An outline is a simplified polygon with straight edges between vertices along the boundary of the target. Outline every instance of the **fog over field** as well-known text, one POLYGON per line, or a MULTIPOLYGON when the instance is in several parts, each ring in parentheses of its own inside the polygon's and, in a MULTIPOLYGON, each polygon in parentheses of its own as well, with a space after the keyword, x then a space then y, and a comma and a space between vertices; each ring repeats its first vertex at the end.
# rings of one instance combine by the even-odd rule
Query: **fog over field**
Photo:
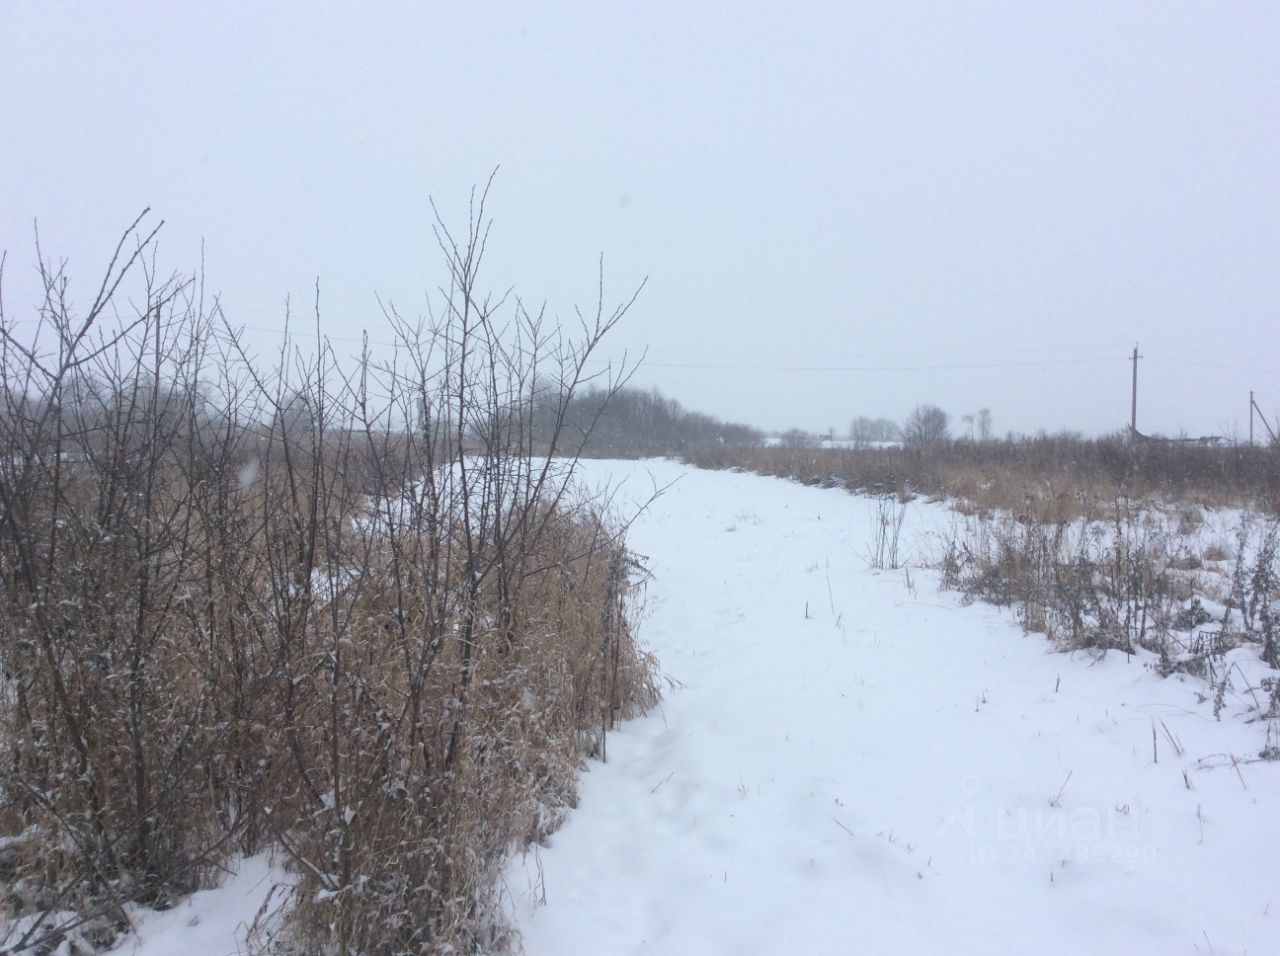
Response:
POLYGON ((767 429, 844 430, 854 414, 900 419, 918 402, 936 403, 956 417, 990 407, 995 430, 1106 432, 1128 424, 1131 349, 1141 343, 1139 425, 1145 432, 1244 434, 1250 387, 1269 414, 1280 408, 1275 374, 1280 354, 1280 165, 1280 9, 1272 4, 710 4, 226 4, 6 4, 0 12, 0 110, 7 146, 0 154, 0 238, 8 312, 22 315, 34 300, 34 221, 46 250, 89 285, 122 230, 147 205, 165 220, 160 257, 165 268, 204 265, 229 317, 273 348, 290 299, 295 313, 310 314, 319 278, 322 332, 353 353, 363 328, 385 341, 377 294, 414 316, 440 281, 428 197, 435 198, 447 223, 465 219, 468 191, 497 168, 487 279, 565 317, 594 298, 601 254, 608 297, 623 297, 649 277, 635 313, 611 337, 601 361, 649 350, 636 384, 657 386, 693 408, 767 429))

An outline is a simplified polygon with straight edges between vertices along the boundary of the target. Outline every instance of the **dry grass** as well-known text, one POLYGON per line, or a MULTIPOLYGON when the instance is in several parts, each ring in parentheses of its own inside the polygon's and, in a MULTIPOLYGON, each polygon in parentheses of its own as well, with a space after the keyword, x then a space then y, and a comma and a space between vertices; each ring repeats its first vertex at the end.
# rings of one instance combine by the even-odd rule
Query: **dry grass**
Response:
POLYGON ((847 450, 764 448, 719 448, 689 452, 688 462, 707 469, 736 467, 813 484, 838 484, 857 492, 918 494, 950 499, 961 513, 983 515, 1005 512, 1027 521, 1051 524, 1086 517, 1120 498, 1163 501, 1182 505, 1188 523, 1195 523, 1198 508, 1235 506, 1275 513, 1280 510, 1280 451, 1271 448, 1217 447, 1171 444, 1130 444, 1117 438, 1087 440, 1070 435, 994 442, 956 442, 920 448, 882 448, 847 450))
POLYGON ((1202 554, 1202 559, 1206 562, 1220 563, 1229 560, 1231 556, 1231 552, 1228 546, 1220 542, 1214 542, 1206 546, 1202 554))
POLYGON ((1275 623, 1280 594, 1274 569, 1280 498, 1280 449, 1207 447, 1185 444, 1129 444, 1115 439, 1087 440, 1066 436, 999 442, 958 442, 913 449, 820 450, 723 448, 690 453, 688 460, 703 467, 737 467, 826 487, 839 486, 878 497, 881 517, 869 549, 874 565, 888 564, 892 504, 920 495, 948 501, 960 515, 938 561, 945 584, 974 598, 1013 608, 1026 629, 1044 633, 1062 648, 1148 650, 1160 655, 1165 671, 1205 668, 1207 660, 1234 645, 1256 645, 1267 664, 1280 665, 1275 623), (1234 546, 1215 541, 1202 548, 1197 540, 1205 523, 1204 508, 1237 507, 1245 513, 1234 546), (1213 628, 1201 599, 1218 605, 1213 628))
MULTIPOLYGON (((480 595, 473 651, 466 661, 461 641, 444 642, 415 698, 420 648, 416 636, 434 625, 420 610, 401 625, 390 586, 394 569, 379 560, 370 576, 381 588, 360 588, 350 607, 352 655, 345 665, 336 767, 358 797, 339 796, 323 777, 284 805, 295 822, 280 833, 301 862, 294 928, 305 952, 341 939, 352 952, 420 952, 445 943, 493 950, 504 931, 496 910, 496 873, 509 850, 546 837, 575 801, 576 774, 584 756, 602 754, 608 729, 656 699, 650 663, 634 644, 629 618, 632 577, 626 554, 605 531, 598 514, 585 510, 553 517, 528 557, 515 593, 508 596, 515 617, 504 627, 497 589, 488 588, 480 595)), ((299 716, 308 731, 299 765, 334 767, 330 694, 309 694, 315 710, 299 716)), ((270 750, 287 750, 293 744, 282 735, 270 750)))
MULTIPOLYGON (((587 755, 605 756, 608 731, 655 700, 654 667, 632 634, 640 573, 602 504, 574 497, 571 467, 581 446, 558 448, 568 463, 531 459, 534 381, 555 372, 560 394, 572 396, 594 345, 623 313, 601 317, 575 349, 518 312, 519 349, 504 342, 471 291, 479 255, 441 239, 455 293, 434 327, 392 321, 402 364, 341 369, 327 347, 267 374, 246 356, 233 332, 199 311, 188 283, 145 284, 138 322, 100 338, 95 323, 110 304, 109 293, 81 320, 71 314, 61 274, 46 274, 45 352, 24 346, 0 312, 5 383, 0 415, 0 795, 0 873, 7 912, 6 951, 83 953, 106 944, 127 924, 126 903, 163 904, 210 881, 233 855, 275 847, 298 880, 292 905, 270 943, 273 952, 386 954, 497 951, 513 942, 496 906, 496 878, 506 854, 548 834, 575 800, 576 773, 587 755)), ((106 290, 138 260, 122 254, 109 271, 106 290)))

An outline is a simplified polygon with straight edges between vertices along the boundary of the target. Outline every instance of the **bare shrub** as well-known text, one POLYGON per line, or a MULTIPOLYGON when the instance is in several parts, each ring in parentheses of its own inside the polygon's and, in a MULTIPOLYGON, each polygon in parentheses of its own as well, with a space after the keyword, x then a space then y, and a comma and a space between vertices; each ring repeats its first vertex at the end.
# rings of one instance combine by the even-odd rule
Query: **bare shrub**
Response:
POLYGON ((954 526, 939 561, 943 586, 962 591, 967 596, 1016 609, 1027 629, 1043 632, 1064 648, 1118 649, 1130 654, 1138 647, 1160 654, 1162 673, 1182 671, 1204 677, 1226 650, 1244 643, 1258 644, 1264 662, 1276 667, 1275 608, 1280 595, 1274 570, 1278 523, 1273 520, 1262 533, 1255 550, 1249 547, 1251 523, 1247 517, 1241 522, 1231 593, 1223 619, 1215 623, 1196 593, 1194 574, 1201 562, 1162 531, 1149 525, 1140 504, 1124 500, 1114 503, 1104 521, 1049 524, 998 518, 970 518, 968 527, 954 526), (1252 561, 1243 556, 1254 550, 1252 561))
POLYGON ((1277 604, 1280 600, 1280 577, 1276 570, 1277 550, 1280 545, 1280 517, 1267 524, 1251 562, 1246 560, 1250 522, 1243 520, 1238 534, 1237 555, 1231 578, 1230 594, 1222 623, 1225 629, 1232 627, 1232 610, 1237 611, 1240 620, 1239 629, 1241 638, 1260 645, 1263 660, 1271 666, 1280 668, 1280 641, 1277 636, 1277 604))
POLYGON ((989 526, 982 535, 953 536, 942 558, 945 586, 956 588, 973 598, 1016 608, 1026 629, 1043 632, 1065 648, 1116 649, 1131 653, 1137 646, 1162 652, 1170 625, 1178 612, 1167 544, 1163 535, 1142 528, 1132 503, 1115 502, 1105 524, 1051 524, 1002 518, 980 521, 989 526))
MULTIPOLYGON (((0 657, 6 678, 0 690, 0 829, 14 836, 0 865, 10 920, 4 945, 15 951, 104 944, 127 923, 126 902, 163 903, 208 882, 229 856, 272 846, 284 851, 298 881, 283 937, 295 952, 417 953, 492 950, 510 942, 495 904, 495 877, 506 853, 551 831, 574 800, 575 773, 585 755, 605 756, 607 731, 656 699, 652 663, 635 643, 631 624, 639 572, 612 517, 573 490, 574 466, 592 423, 570 438, 563 421, 596 346, 629 307, 583 316, 576 344, 517 305, 482 298, 476 280, 488 227, 481 196, 460 239, 436 222, 448 277, 435 315, 422 323, 387 312, 397 348, 392 359, 342 366, 324 341, 310 356, 284 347, 279 368, 264 372, 217 310, 204 310, 197 281, 157 278, 149 259, 154 232, 127 231, 87 313, 75 315, 63 271, 44 266, 45 301, 34 336, 0 314, 5 389, 0 414, 0 657), (136 315, 107 331, 114 296, 135 278, 136 315), (551 407, 543 457, 534 457, 533 414, 551 407)), ((627 381, 624 367, 602 385, 614 390, 627 381)))

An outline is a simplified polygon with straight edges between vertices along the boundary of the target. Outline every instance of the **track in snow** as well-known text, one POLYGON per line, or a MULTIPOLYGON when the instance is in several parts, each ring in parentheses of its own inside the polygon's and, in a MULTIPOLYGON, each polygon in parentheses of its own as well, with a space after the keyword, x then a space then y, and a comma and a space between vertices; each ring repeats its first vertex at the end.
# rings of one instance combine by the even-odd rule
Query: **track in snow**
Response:
MULTIPOLYGON (((695 471, 669 462, 587 462, 589 481, 625 480, 619 501, 679 478, 630 530, 629 545, 648 558, 653 575, 641 637, 677 683, 659 707, 610 737, 608 764, 593 763, 583 777, 580 805, 546 846, 514 861, 507 874, 511 906, 529 955, 825 953, 1280 953, 1280 766, 1212 757, 1256 753, 1259 729, 1228 718, 1215 723, 1195 680, 1160 680, 1135 658, 1053 654, 1042 637, 1023 634, 1006 614, 938 592, 934 573, 872 572, 866 559, 875 509, 868 499, 749 475, 695 471), (1178 757, 1162 736, 1158 763, 1153 761, 1152 721, 1163 721, 1186 750, 1178 757)), ((916 503, 909 508, 907 542, 918 557, 949 519, 944 508, 916 503)))

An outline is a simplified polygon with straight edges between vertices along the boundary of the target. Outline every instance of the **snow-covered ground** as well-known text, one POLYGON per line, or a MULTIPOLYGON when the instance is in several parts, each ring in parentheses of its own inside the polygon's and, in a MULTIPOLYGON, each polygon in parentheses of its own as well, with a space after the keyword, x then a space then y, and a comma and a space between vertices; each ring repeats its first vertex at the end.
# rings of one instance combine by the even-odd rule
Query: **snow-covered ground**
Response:
MULTIPOLYGON (((1243 717, 1256 704, 1240 686, 1216 722, 1203 682, 1186 676, 1161 680, 1138 658, 1054 654, 1043 637, 1023 634, 1007 614, 940 591, 930 570, 876 571, 867 565, 876 505, 866 498, 743 474, 701 472, 668 462, 587 462, 588 482, 624 481, 618 503, 647 498, 653 484, 675 483, 634 523, 628 541, 653 570, 641 635, 673 683, 660 707, 610 737, 607 764, 592 763, 583 776, 580 805, 547 845, 513 860, 505 876, 511 909, 529 956, 585 954, 970 953, 1280 953, 1280 764, 1255 760, 1265 732, 1243 717)), ((234 928, 251 922, 276 874, 258 859, 227 888, 146 920, 120 954, 215 956, 238 952, 234 928)), ((920 561, 953 519, 944 507, 916 502, 909 509, 904 539, 908 562, 920 561)))
POLYGON ((278 922, 272 915, 282 899, 287 898, 289 879, 282 867, 273 862, 268 853, 239 861, 238 871, 216 889, 196 893, 164 912, 136 911, 133 915, 138 932, 121 941, 107 956, 239 956, 247 951, 247 938, 251 936, 256 944, 266 943, 278 922))
MULTIPOLYGON (((1158 679, 1139 659, 1055 654, 1039 635, 1024 635, 1005 613, 939 592, 932 571, 874 572, 866 561, 875 507, 868 499, 749 475, 700 472, 654 462, 590 464, 594 474, 624 478, 639 497, 656 481, 679 480, 633 527, 628 540, 654 571, 642 635, 676 685, 654 713, 627 725, 610 740, 608 764, 592 764, 583 779, 580 806, 547 845, 514 862, 507 876, 512 905, 529 956, 581 954, 972 953, 1280 953, 1280 764, 1256 761, 1264 732, 1238 717, 1254 702, 1229 696, 1220 722, 1195 678, 1158 679)), ((909 509, 905 542, 923 547, 950 521, 944 508, 916 503, 909 509)))

